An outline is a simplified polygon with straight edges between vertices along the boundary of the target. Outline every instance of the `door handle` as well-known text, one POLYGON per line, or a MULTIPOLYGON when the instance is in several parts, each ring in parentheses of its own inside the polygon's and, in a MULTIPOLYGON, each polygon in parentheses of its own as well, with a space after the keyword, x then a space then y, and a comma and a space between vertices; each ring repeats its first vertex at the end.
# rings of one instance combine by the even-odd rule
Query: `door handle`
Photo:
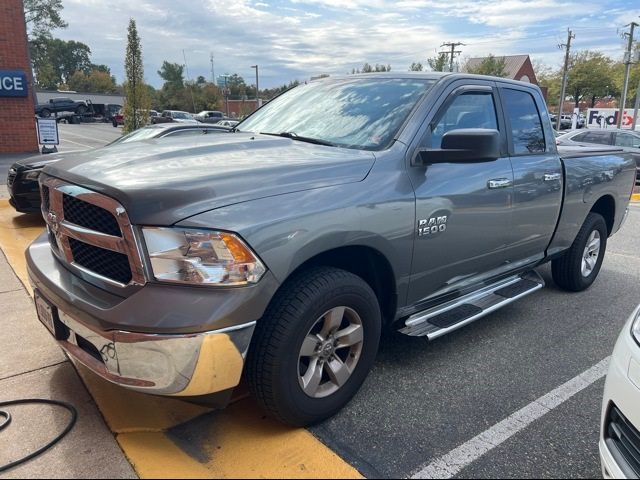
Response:
POLYGON ((512 186, 512 182, 510 179, 506 178, 500 178, 498 179, 493 179, 488 181, 488 188, 491 189, 495 189, 506 188, 512 186))
POLYGON ((545 182, 554 181, 560 180, 562 177, 560 173, 556 173, 552 174, 544 174, 544 180, 545 182))

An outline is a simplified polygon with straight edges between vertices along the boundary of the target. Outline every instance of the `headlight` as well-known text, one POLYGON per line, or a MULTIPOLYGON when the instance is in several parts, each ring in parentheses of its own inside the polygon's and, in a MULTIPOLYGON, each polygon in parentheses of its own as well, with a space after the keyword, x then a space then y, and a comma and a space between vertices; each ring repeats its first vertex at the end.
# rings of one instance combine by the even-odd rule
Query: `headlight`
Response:
POLYGON ((24 175, 24 179, 29 180, 38 181, 41 171, 41 169, 37 169, 39 170, 34 170, 25 172, 24 175))
POLYGON ((190 229, 168 228, 142 228, 143 233, 154 277, 158 281, 197 285, 235 286, 257 283, 265 272, 266 268, 241 239, 233 234, 224 232, 190 229))
POLYGON ((635 319, 633 324, 632 325, 632 333, 639 345, 640 343, 640 309, 638 309, 638 312, 635 319))

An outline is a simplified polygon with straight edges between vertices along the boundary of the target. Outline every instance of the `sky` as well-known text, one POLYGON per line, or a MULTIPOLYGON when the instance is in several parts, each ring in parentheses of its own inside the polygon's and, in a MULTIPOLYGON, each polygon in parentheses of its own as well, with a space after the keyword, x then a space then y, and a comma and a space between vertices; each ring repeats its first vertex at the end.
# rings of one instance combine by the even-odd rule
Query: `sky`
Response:
POLYGON ((214 53, 214 75, 238 73, 249 84, 255 84, 255 71, 250 65, 259 64, 261 89, 275 87, 296 79, 301 81, 320 74, 342 75, 364 64, 390 64, 393 71, 407 71, 412 62, 426 63, 426 58, 435 56, 444 42, 463 42, 461 58, 493 55, 529 54, 533 60, 557 69, 563 62, 563 53, 557 45, 566 41, 568 27, 576 34, 571 48, 599 50, 616 59, 622 58, 625 43, 621 37, 625 25, 634 20, 640 22, 640 2, 636 0, 256 0, 63 0, 63 17, 69 24, 67 29, 53 31, 55 37, 83 42, 91 47, 93 63, 108 65, 120 83, 123 79, 123 59, 126 46, 126 32, 129 18, 135 19, 142 42, 146 81, 158 88, 164 83, 156 73, 164 60, 187 65, 190 79, 201 75, 211 79, 210 54, 214 53))

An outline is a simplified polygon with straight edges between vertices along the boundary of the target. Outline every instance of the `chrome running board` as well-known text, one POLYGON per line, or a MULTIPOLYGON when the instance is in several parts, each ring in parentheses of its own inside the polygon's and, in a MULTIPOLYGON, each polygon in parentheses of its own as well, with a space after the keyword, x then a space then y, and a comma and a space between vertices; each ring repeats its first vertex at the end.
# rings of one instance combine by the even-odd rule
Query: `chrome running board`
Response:
POLYGON ((538 273, 532 270, 524 274, 510 277, 438 306, 417 313, 407 318, 405 325, 399 332, 410 336, 426 336, 430 341, 458 329, 495 311, 504 306, 514 302, 544 287, 544 281, 538 273))

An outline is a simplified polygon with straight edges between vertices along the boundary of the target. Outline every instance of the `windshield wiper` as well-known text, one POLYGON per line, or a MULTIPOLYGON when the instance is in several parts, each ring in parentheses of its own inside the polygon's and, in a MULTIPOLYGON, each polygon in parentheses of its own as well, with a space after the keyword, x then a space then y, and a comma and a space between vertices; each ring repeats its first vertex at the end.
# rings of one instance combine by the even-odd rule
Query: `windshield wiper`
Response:
POLYGON ((293 132, 269 133, 271 132, 260 132, 261 134, 281 137, 288 138, 295 140, 314 144, 326 146, 330 146, 334 147, 337 146, 336 144, 323 140, 310 137, 300 136, 293 132))

